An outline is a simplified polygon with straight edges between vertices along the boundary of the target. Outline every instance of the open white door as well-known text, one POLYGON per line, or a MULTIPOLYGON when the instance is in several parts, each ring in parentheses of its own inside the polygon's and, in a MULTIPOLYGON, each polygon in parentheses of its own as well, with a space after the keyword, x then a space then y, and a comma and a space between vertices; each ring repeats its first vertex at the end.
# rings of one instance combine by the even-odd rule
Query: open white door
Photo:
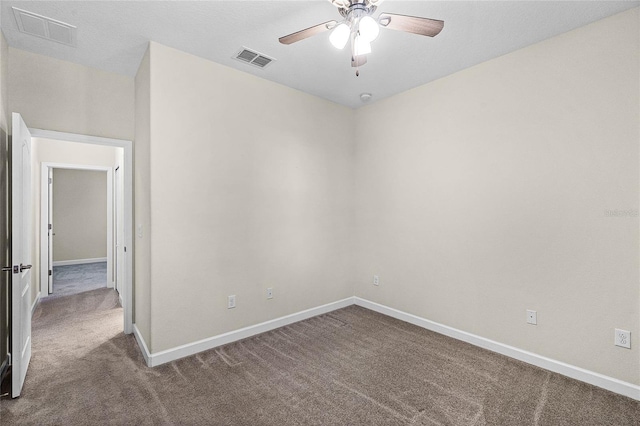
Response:
POLYGON ((11 169, 11 201, 12 205, 11 218, 11 263, 12 267, 11 282, 11 338, 12 388, 11 392, 13 399, 20 395, 27 371, 31 355, 31 243, 32 239, 31 210, 31 135, 20 114, 14 112, 12 116, 11 169))

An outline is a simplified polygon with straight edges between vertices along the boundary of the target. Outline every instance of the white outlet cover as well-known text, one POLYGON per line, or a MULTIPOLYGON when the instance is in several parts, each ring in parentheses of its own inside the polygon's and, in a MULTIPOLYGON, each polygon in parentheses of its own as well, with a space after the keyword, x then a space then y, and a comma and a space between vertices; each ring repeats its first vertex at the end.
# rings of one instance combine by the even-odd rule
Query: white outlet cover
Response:
POLYGON ((615 329, 615 337, 614 344, 621 347, 630 349, 631 348, 631 344, 630 331, 619 329, 615 329))
POLYGON ((537 311, 532 310, 528 310, 526 311, 527 317, 527 323, 533 325, 537 325, 537 311))
POLYGON ((229 296, 228 297, 228 309, 235 308, 236 306, 236 297, 235 295, 231 295, 229 296))
POLYGON ((272 299, 273 297, 273 288, 267 288, 267 297, 268 299, 272 299))
POLYGON ((373 285, 374 285, 378 286, 379 284, 379 277, 378 275, 374 275, 373 278, 373 285))

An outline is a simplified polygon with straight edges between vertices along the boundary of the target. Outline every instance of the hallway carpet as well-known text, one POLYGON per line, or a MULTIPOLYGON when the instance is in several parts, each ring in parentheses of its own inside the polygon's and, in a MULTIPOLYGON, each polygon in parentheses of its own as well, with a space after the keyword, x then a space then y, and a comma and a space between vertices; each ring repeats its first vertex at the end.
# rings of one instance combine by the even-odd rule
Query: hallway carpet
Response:
POLYGON ((154 368, 146 367, 133 337, 122 334, 122 311, 113 290, 100 289, 63 298, 46 300, 39 306, 34 317, 33 358, 22 396, 17 400, 0 400, 0 421, 1 425, 96 425, 100 424, 137 425, 153 424, 200 425, 433 425, 639 425, 640 403, 606 391, 419 328, 356 306, 349 307, 154 368))
POLYGON ((78 293, 107 287, 107 262, 97 262, 85 264, 57 266, 53 266, 53 293, 48 297, 60 297, 78 293))

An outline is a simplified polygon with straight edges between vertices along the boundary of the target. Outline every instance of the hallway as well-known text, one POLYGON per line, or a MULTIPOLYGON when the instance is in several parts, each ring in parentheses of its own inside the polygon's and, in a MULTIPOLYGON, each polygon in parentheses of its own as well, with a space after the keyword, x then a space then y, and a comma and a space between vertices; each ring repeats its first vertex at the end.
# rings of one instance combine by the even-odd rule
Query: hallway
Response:
POLYGON ((135 375, 128 376, 113 372, 127 366, 133 358, 144 369, 144 363, 133 337, 122 333, 123 312, 118 300, 118 293, 111 289, 102 288, 62 297, 45 298, 36 309, 33 318, 33 353, 22 396, 16 400, 1 400, 0 415, 3 425, 20 424, 87 424, 105 421, 112 410, 119 410, 127 398, 127 382, 134 383, 135 375), (101 419, 87 417, 86 407, 95 407, 101 419))

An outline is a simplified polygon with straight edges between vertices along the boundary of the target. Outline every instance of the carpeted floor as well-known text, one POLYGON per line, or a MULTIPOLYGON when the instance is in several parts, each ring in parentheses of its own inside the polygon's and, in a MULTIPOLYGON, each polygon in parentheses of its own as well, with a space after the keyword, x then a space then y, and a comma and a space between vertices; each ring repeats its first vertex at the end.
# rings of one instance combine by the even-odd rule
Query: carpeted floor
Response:
POLYGON ((45 300, 37 309, 33 324, 33 357, 22 396, 17 400, 0 400, 0 423, 4 425, 95 425, 100 424, 265 425, 640 425, 640 403, 595 387, 560 376, 355 306, 346 308, 152 369, 145 366, 134 338, 122 334, 122 311, 113 290, 100 289, 63 298, 45 300))
POLYGON ((87 264, 56 266, 53 267, 53 293, 48 297, 60 297, 78 293, 107 287, 107 262, 96 262, 87 264))

